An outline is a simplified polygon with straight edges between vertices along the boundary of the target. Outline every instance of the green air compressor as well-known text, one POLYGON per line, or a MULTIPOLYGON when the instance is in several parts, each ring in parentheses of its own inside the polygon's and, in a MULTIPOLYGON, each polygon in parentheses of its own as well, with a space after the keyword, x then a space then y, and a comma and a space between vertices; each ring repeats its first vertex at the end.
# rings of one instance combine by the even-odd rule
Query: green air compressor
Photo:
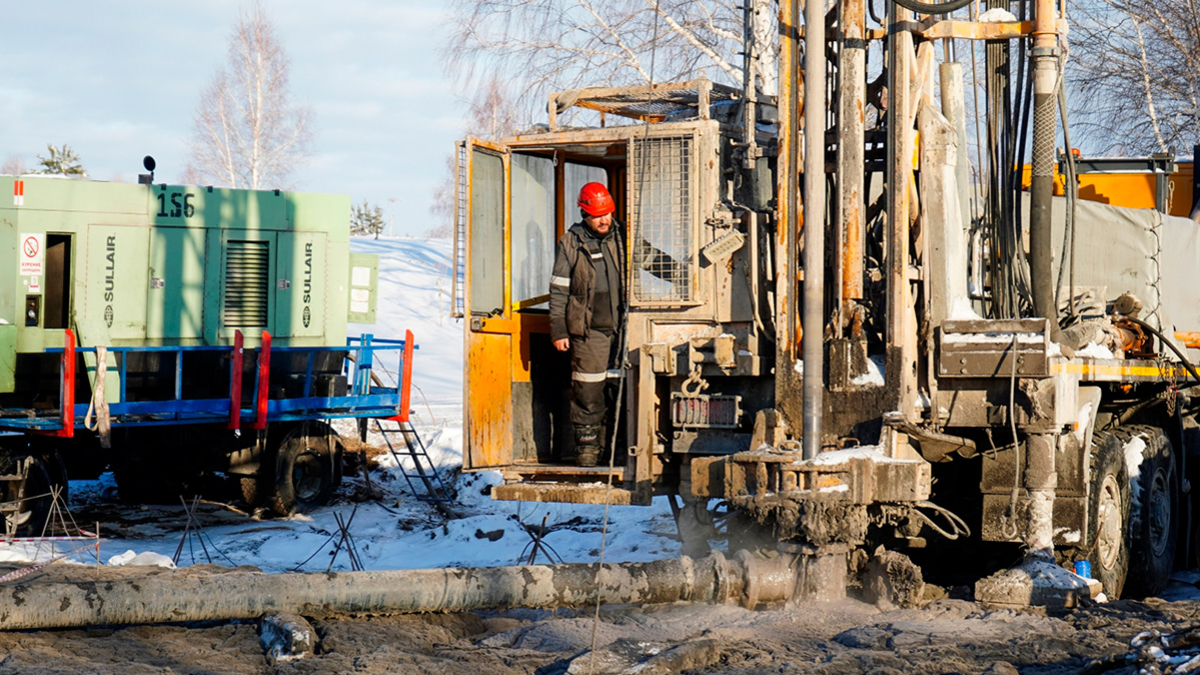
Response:
POLYGON ((340 477, 339 441, 325 421, 331 418, 396 415, 397 390, 373 391, 371 382, 351 376, 346 357, 378 361, 347 345, 347 322, 374 323, 378 257, 349 253, 349 196, 159 184, 124 184, 29 175, 0 177, 0 429, 17 432, 0 438, 0 475, 16 457, 40 460, 30 480, 66 484, 59 467, 112 467, 124 497, 149 500, 156 490, 164 500, 195 489, 200 477, 220 472, 240 483, 247 500, 274 496, 276 511, 325 501, 340 477), (78 422, 102 384, 105 411, 112 407, 111 428, 101 438, 78 422), (318 474, 314 495, 300 488, 314 482, 305 472, 318 474), (63 353, 72 353, 75 364, 66 369, 63 353))

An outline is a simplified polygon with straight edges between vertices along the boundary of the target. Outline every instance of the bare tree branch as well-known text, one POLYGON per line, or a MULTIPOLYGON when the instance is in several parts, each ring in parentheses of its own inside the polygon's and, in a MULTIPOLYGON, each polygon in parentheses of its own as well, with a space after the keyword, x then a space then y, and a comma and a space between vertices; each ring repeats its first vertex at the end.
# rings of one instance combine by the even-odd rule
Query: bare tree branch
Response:
MULTIPOLYGON (((466 91, 478 91, 478 84, 494 76, 513 85, 517 104, 529 111, 542 109, 549 91, 595 86, 627 86, 694 78, 701 73, 718 82, 739 86, 743 74, 737 54, 743 50, 743 12, 736 0, 452 0, 451 40, 446 52, 447 67, 466 91)), ((776 52, 775 13, 767 9, 754 27, 760 41, 760 53, 770 60, 776 52)), ((773 60, 758 76, 765 93, 774 93, 773 60)))
POLYGON ((1082 136, 1092 152, 1143 155, 1152 149, 1184 151, 1200 139, 1200 0, 1070 0, 1072 21, 1072 58, 1068 66, 1073 84, 1072 112, 1081 124, 1082 136))
POLYGON ((290 103, 288 93, 289 63, 272 25, 260 7, 255 6, 251 11, 240 16, 230 40, 227 65, 218 70, 202 93, 195 119, 191 145, 192 157, 186 173, 192 179, 230 187, 256 189, 285 186, 292 171, 308 156, 311 137, 311 110, 290 103))

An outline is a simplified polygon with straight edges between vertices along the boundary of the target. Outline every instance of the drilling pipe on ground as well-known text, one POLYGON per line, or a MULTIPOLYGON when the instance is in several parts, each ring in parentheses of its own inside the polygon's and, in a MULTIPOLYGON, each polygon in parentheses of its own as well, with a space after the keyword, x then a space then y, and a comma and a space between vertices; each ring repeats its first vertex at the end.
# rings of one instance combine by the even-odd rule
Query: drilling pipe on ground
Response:
POLYGON ((817 597, 838 590, 822 588, 822 579, 839 580, 844 594, 845 555, 821 557, 782 555, 762 560, 742 551, 729 560, 717 552, 699 560, 686 557, 642 563, 605 564, 597 585, 595 564, 540 565, 481 568, 451 568, 315 574, 273 574, 234 572, 211 575, 190 574, 184 570, 132 578, 99 581, 34 583, 0 587, 0 630, 62 628, 87 626, 243 619, 255 619, 273 611, 315 616, 354 612, 373 613, 449 612, 493 608, 580 607, 594 605, 598 596, 603 604, 648 604, 678 602, 737 603, 750 608, 766 603, 784 602, 796 596, 817 597))

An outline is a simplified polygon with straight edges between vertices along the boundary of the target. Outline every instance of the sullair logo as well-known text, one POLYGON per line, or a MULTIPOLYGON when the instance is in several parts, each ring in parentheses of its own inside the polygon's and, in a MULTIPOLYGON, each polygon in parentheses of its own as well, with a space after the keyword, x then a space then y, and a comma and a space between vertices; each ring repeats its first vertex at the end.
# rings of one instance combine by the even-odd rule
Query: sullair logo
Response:
POLYGON ((107 327, 111 328, 113 320, 113 304, 115 296, 115 264, 116 236, 107 236, 106 245, 107 254, 106 256, 104 300, 106 304, 104 312, 104 319, 107 327))
POLYGON ((305 246, 305 253, 304 264, 305 268, 303 282, 303 302, 302 321, 305 328, 309 328, 311 321, 311 309, 310 305, 312 296, 312 278, 313 256, 313 242, 308 242, 305 246))

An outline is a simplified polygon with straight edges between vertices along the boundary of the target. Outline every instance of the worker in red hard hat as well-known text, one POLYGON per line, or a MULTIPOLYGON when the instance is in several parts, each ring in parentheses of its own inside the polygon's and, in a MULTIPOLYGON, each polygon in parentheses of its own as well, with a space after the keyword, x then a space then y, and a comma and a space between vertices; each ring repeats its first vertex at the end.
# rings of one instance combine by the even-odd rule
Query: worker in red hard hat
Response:
POLYGON ((592 182, 582 186, 577 202, 581 213, 581 222, 573 224, 558 242, 550 285, 550 318, 551 340, 558 351, 570 351, 572 372, 570 417, 574 430, 577 463, 581 466, 596 466, 601 453, 607 409, 604 392, 609 378, 619 376, 616 364, 618 341, 614 339, 623 324, 624 242, 614 226, 615 203, 607 188, 602 183, 592 182))

